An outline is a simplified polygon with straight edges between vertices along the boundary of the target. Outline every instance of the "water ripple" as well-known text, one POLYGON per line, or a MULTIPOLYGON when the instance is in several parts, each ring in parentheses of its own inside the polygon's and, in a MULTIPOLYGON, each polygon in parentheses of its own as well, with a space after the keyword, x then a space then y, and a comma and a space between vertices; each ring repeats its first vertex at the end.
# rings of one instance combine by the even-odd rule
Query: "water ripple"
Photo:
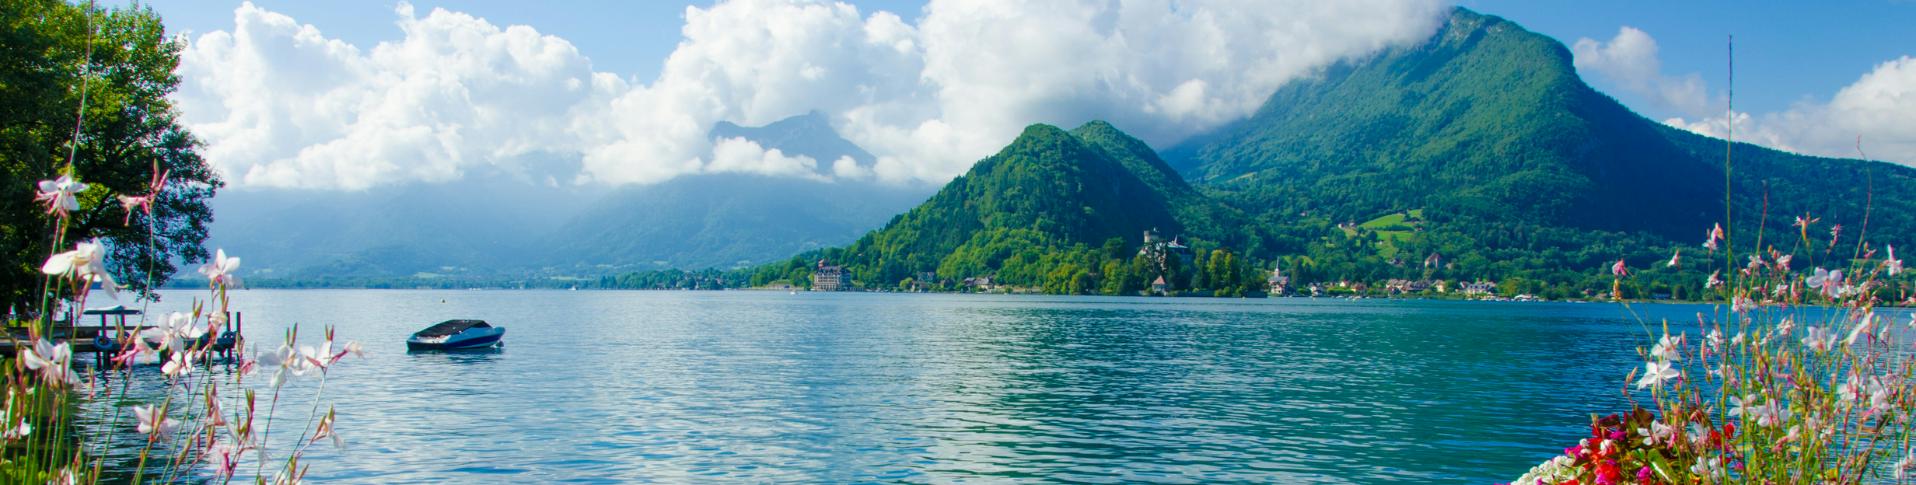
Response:
MULTIPOLYGON (((233 294, 255 338, 275 334, 294 321, 310 332, 325 324, 366 343, 369 356, 334 369, 326 386, 349 446, 313 452, 313 479, 342 482, 930 482, 1036 480, 1099 483, 1257 481, 1349 483, 1507 480, 1576 438, 1588 415, 1621 409, 1621 381, 1644 331, 1620 306, 1320 300, 1196 300, 843 294, 497 291, 244 291, 233 294), (510 329, 504 351, 478 354, 407 354, 402 339, 413 330, 449 318, 483 318, 510 329)), ((1638 306, 1650 318, 1685 319, 1698 307, 1638 306)), ((287 399, 310 398, 314 382, 290 385, 287 399)), ((133 460, 121 452, 107 462, 123 469, 133 460)), ((305 414, 280 410, 295 423, 305 414)), ((134 395, 161 392, 149 385, 134 395)))

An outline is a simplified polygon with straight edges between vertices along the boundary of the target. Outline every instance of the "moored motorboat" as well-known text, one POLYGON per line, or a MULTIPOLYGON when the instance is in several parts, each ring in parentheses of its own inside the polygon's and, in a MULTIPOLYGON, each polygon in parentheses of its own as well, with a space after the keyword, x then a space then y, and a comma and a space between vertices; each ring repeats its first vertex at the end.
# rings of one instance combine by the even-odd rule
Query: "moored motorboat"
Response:
POLYGON ((449 320, 434 325, 413 334, 407 341, 408 350, 453 350, 486 348, 500 345, 505 329, 501 327, 495 327, 482 320, 449 320))

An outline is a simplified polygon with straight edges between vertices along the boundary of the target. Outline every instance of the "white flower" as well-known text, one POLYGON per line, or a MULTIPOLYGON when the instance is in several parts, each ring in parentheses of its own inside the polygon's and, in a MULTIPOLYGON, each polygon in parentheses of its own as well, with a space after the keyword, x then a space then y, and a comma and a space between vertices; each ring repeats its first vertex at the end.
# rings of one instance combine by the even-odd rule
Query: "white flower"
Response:
POLYGON ((1826 297, 1838 297, 1842 291, 1844 278, 1842 270, 1829 271, 1822 268, 1816 268, 1811 276, 1805 277, 1805 283, 1810 287, 1819 289, 1826 297))
POLYGON ((1714 352, 1721 351, 1722 346, 1726 343, 1725 337, 1717 329, 1712 329, 1705 334, 1705 344, 1707 348, 1714 352))
POLYGON ((278 367, 270 381, 270 386, 277 387, 286 382, 289 372, 293 377, 302 376, 319 367, 307 356, 315 351, 309 346, 305 346, 306 354, 294 349, 284 342, 279 348, 273 351, 259 354, 255 361, 274 365, 278 367))
POLYGON ((88 185, 73 179, 69 176, 63 175, 56 179, 39 181, 36 200, 44 202, 48 204, 47 212, 65 214, 79 209, 76 193, 87 191, 88 185))
POLYGON ((1701 446, 1708 442, 1708 430, 1699 423, 1695 422, 1688 423, 1685 435, 1690 441, 1693 446, 1701 446))
POLYGON ((209 283, 227 286, 237 286, 238 280, 235 272, 240 266, 240 258, 236 257, 229 258, 222 248, 217 250, 215 258, 200 267, 198 271, 209 279, 209 283))
POLYGON ((1683 338, 1680 336, 1674 338, 1666 334, 1661 337, 1659 342, 1653 346, 1650 352, 1651 356, 1665 362, 1674 362, 1681 359, 1680 349, 1683 343, 1683 338))
POLYGON ((1844 404, 1850 404, 1856 401, 1863 394, 1863 387, 1861 382, 1855 375, 1851 375, 1846 382, 1838 387, 1836 393, 1838 398, 1838 402, 1844 404))
POLYGON ((1689 467, 1693 474, 1706 477, 1716 477, 1722 474, 1721 458, 1699 458, 1695 464, 1689 467))
POLYGON ((118 285, 104 266, 106 250, 96 239, 77 243, 75 249, 50 256, 40 270, 45 274, 55 276, 73 278, 88 284, 99 282, 110 298, 117 294, 118 285))
POLYGON ((1844 342, 1846 346, 1853 346, 1861 335, 1869 335, 1872 331, 1878 318, 1876 314, 1872 312, 1866 314, 1860 319, 1861 321, 1850 333, 1847 337, 1844 342))
POLYGON ((1803 344, 1813 350, 1820 352, 1827 352, 1834 347, 1836 336, 1831 332, 1816 326, 1810 326, 1807 331, 1809 335, 1802 339, 1803 344))
POLYGON ((1717 270, 1711 274, 1706 283, 1705 288, 1715 288, 1723 285, 1724 283, 1721 277, 1721 270, 1717 270))
POLYGON ((1671 364, 1653 361, 1645 364, 1645 374, 1640 378, 1636 384, 1637 389, 1643 389, 1648 387, 1661 385, 1664 382, 1679 377, 1680 373, 1671 364))
POLYGON ((1733 417, 1742 416, 1753 416, 1762 400, 1761 395, 1750 394, 1740 398, 1733 396, 1728 400, 1731 405, 1728 415, 1733 417))
POLYGON ((163 326, 158 326, 140 331, 138 335, 138 341, 142 351, 146 351, 146 342, 150 340, 156 342, 151 351, 157 353, 159 349, 166 349, 177 353, 184 349, 184 344, 178 337, 176 333, 163 326))
POLYGON ((307 366, 323 371, 336 361, 336 356, 332 349, 334 341, 326 340, 317 348, 310 346, 301 346, 300 352, 301 358, 307 362, 307 366))
POLYGON ((1793 317, 1785 316, 1778 326, 1776 332, 1780 335, 1787 335, 1793 332, 1796 323, 1793 321, 1793 317))
POLYGON ((71 367, 71 349, 68 343, 53 345, 45 339, 40 339, 30 348, 22 349, 19 354, 19 360, 27 369, 38 372, 44 380, 50 383, 70 385, 79 383, 79 379, 71 367))
POLYGON ((194 325, 194 319, 189 315, 175 312, 169 315, 168 327, 170 331, 180 338, 188 340, 196 340, 205 335, 209 331, 207 327, 194 325))
POLYGON ((1790 269, 1790 264, 1794 256, 1785 254, 1778 257, 1775 262, 1774 267, 1781 272, 1788 272, 1790 269))
POLYGON ((1895 405, 1893 399, 1897 385, 1894 378, 1890 376, 1872 376, 1866 387, 1869 398, 1870 409, 1871 413, 1882 413, 1890 411, 1895 405))
POLYGON ((16 426, 0 431, 0 439, 11 441, 26 437, 30 434, 32 428, 29 423, 22 421, 16 426))
POLYGON ((1576 478, 1577 473, 1574 460, 1567 456, 1559 455, 1536 466, 1513 482, 1513 484, 1557 483, 1576 478))
POLYGON ((197 351, 187 351, 185 352, 173 352, 169 361, 163 366, 162 371, 166 376, 173 377, 183 377, 191 373, 192 369, 200 358, 200 353, 197 351))
POLYGON ((1780 425, 1786 416, 1785 412, 1780 408, 1780 404, 1775 401, 1770 401, 1753 409, 1753 418, 1759 426, 1774 427, 1780 425))
POLYGON ((133 411, 136 417, 138 431, 143 434, 163 436, 168 435, 179 426, 179 421, 165 417, 165 409, 142 405, 133 407, 133 411))
POLYGON ((1658 421, 1652 421, 1649 428, 1637 428, 1637 432, 1644 437, 1642 443, 1646 446, 1655 446, 1659 443, 1667 443, 1670 439, 1675 429, 1658 421))

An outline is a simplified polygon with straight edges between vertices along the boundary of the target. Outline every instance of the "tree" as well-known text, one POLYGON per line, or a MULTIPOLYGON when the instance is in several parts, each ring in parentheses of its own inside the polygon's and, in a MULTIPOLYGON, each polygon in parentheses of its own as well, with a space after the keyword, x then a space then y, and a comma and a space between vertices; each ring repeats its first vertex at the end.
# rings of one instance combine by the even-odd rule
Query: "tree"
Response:
POLYGON ((175 260, 190 264, 208 259, 204 243, 212 213, 206 202, 223 184, 197 151, 200 143, 178 123, 178 115, 167 96, 177 88, 180 43, 167 38, 159 16, 149 8, 102 9, 53 0, 0 0, 0 178, 0 247, 10 262, 0 269, 0 298, 15 309, 35 308, 44 280, 37 269, 59 242, 70 247, 74 242, 98 238, 109 248, 108 268, 121 283, 146 296, 176 271, 175 260), (41 204, 34 203, 35 181, 55 178, 66 173, 90 185, 79 197, 81 206, 61 235, 41 204), (166 190, 156 195, 149 216, 144 211, 130 215, 114 196, 143 196, 156 170, 170 176, 166 190))

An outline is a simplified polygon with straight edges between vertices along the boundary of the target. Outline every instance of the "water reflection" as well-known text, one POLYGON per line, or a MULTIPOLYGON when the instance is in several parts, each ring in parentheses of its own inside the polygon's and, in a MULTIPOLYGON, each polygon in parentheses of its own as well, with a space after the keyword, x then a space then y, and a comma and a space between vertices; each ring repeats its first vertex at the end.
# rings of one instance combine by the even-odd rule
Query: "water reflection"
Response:
POLYGON ((502 355, 505 351, 503 344, 484 347, 457 349, 427 350, 419 350, 409 349, 405 352, 409 357, 413 357, 418 362, 426 363, 435 362, 446 362, 458 364, 468 364, 488 362, 494 360, 494 356, 502 355))
MULTIPOLYGON (((246 291, 235 294, 255 335, 277 335, 293 322, 337 325, 340 334, 366 342, 368 357, 335 367, 326 386, 349 446, 308 457, 317 480, 378 483, 400 481, 798 481, 813 482, 998 480, 1037 477, 1085 481, 1484 482, 1508 479, 1576 439, 1589 414, 1615 412, 1626 403, 1618 391, 1646 327, 1636 320, 1690 322, 1702 307, 1641 305, 1638 318, 1614 305, 1008 297, 953 295, 613 292, 246 291), (511 351, 407 353, 403 340, 423 322, 476 317, 512 325, 511 351)), ((297 380, 285 393, 292 399, 311 399, 315 381, 297 380)), ((124 456, 112 456, 107 466, 129 467, 124 456)))

